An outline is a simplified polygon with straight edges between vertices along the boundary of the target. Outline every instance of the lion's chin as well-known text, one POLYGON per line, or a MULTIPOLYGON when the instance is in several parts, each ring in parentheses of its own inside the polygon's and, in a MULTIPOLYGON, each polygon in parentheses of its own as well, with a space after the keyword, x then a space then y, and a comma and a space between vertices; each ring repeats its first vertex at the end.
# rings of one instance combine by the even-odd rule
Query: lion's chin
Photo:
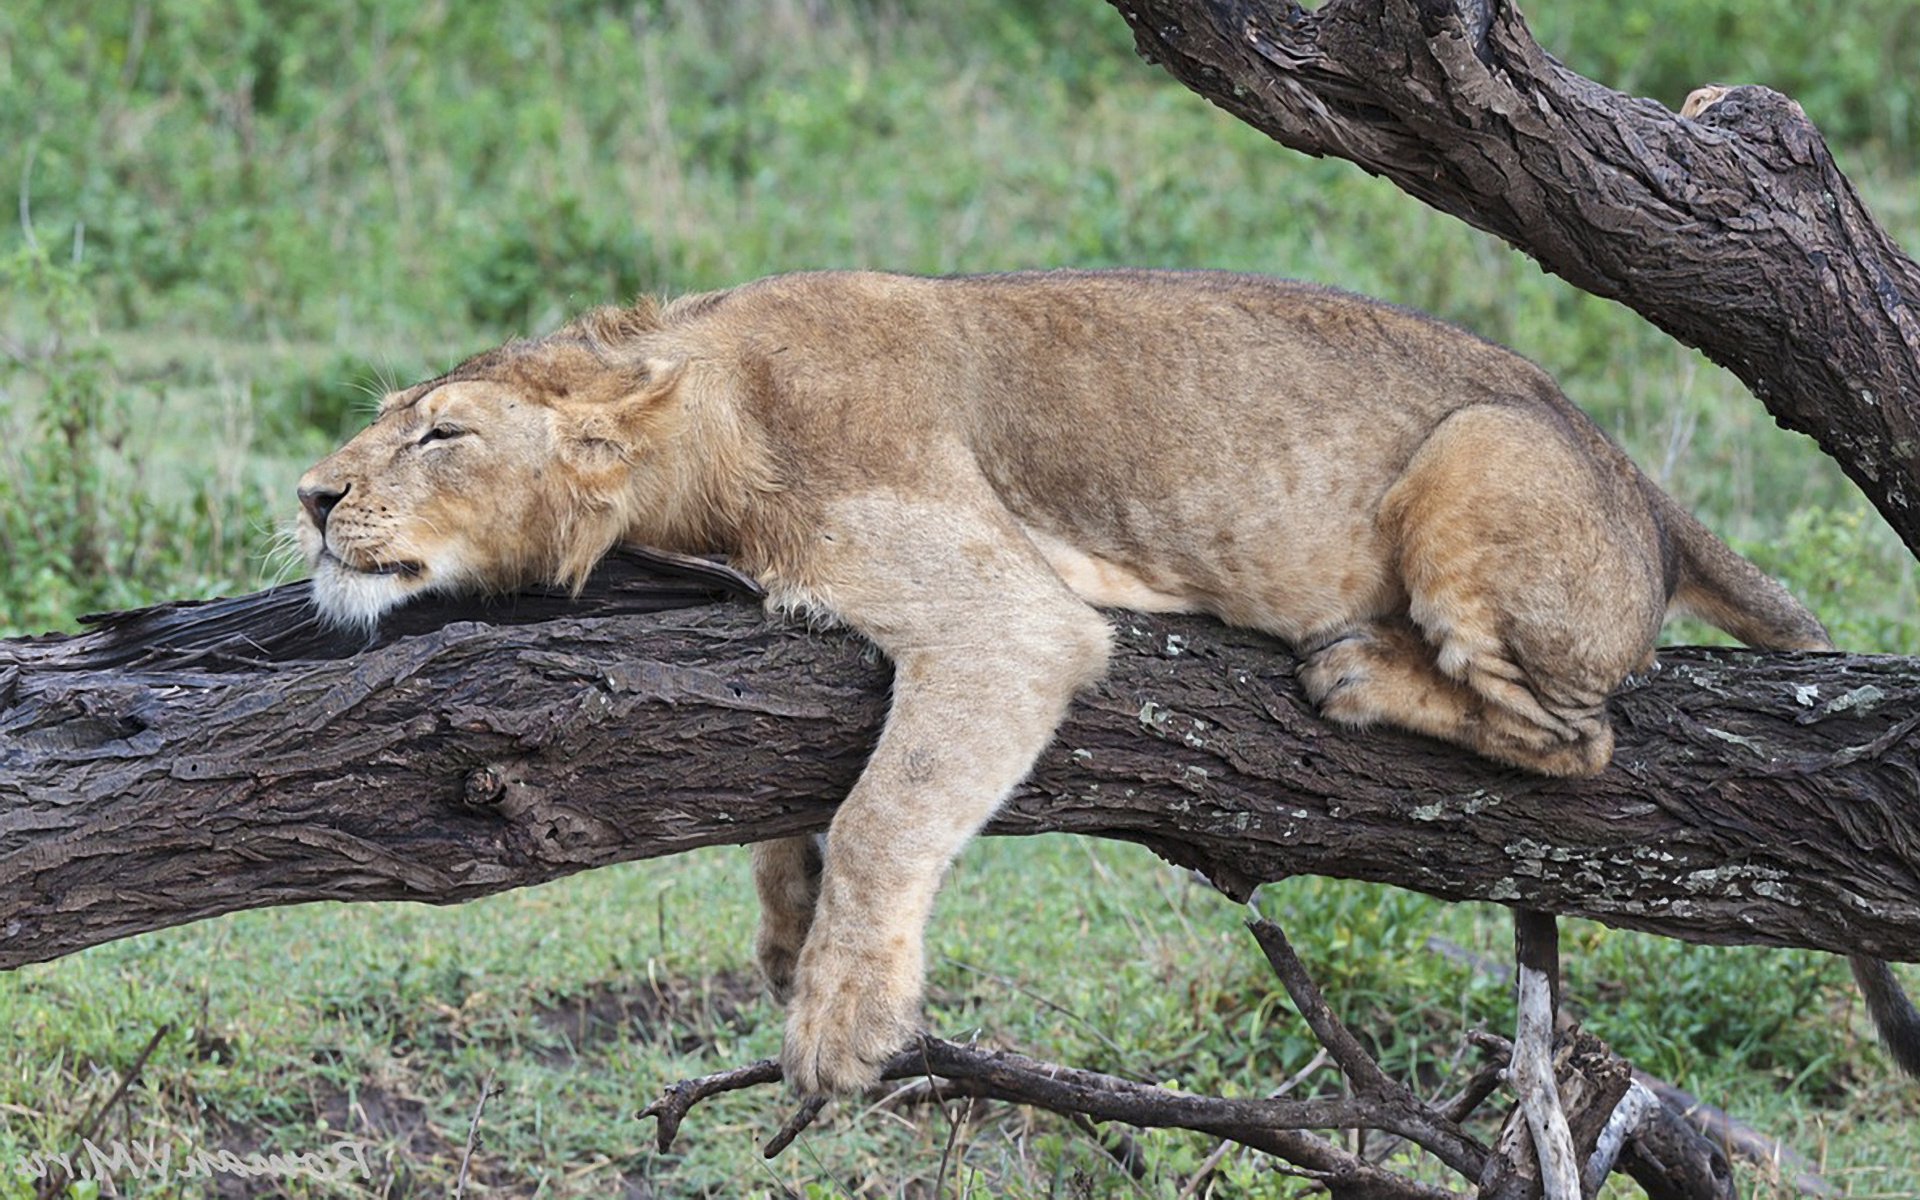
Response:
POLYGON ((377 627, 381 617, 431 586, 427 569, 416 564, 365 571, 350 567, 330 554, 323 554, 313 567, 312 583, 314 603, 323 621, 332 627, 370 635, 377 627))

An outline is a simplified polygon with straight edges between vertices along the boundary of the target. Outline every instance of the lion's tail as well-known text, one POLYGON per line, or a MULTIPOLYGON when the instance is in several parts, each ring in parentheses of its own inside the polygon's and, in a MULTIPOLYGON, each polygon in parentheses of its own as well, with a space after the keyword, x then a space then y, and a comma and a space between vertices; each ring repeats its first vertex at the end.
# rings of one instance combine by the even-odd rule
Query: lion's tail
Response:
POLYGON ((1888 962, 1857 954, 1848 958, 1854 977, 1876 1026, 1894 1061, 1908 1075, 1920 1080, 1920 1012, 1905 993, 1888 962))
POLYGON ((1786 589, 1732 549, 1664 493, 1657 493, 1661 520, 1677 561, 1677 579, 1672 598, 1673 606, 1697 616, 1754 648, 1773 650, 1830 650, 1834 648, 1821 621, 1786 589))
MULTIPOLYGON (((1733 550, 1676 503, 1656 490, 1660 515, 1677 560, 1677 580, 1673 596, 1674 606, 1696 615, 1754 648, 1776 650, 1834 650, 1825 628, 1816 616, 1779 584, 1733 550)), ((1920 1014, 1886 962, 1866 956, 1849 956, 1852 972, 1874 1022, 1894 1061, 1906 1073, 1920 1080, 1920 1014)))

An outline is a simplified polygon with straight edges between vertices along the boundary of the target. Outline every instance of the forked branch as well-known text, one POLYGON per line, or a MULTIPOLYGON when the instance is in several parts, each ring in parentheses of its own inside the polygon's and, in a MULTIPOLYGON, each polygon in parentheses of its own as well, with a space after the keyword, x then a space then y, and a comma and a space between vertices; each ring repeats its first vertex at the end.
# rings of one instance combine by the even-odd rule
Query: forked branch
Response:
MULTIPOLYGON (((1492 1092, 1492 1075, 1486 1068, 1475 1073, 1459 1098, 1439 1106, 1426 1103, 1386 1073, 1334 1016, 1278 926, 1261 918, 1249 925, 1303 1017, 1352 1085, 1350 1096, 1296 1100, 1201 1096, 1000 1051, 924 1036, 886 1065, 882 1078, 937 1080, 937 1094, 1002 1100, 1099 1122, 1115 1121, 1142 1128, 1178 1128, 1201 1132, 1269 1154, 1288 1164, 1287 1169, 1319 1181, 1336 1199, 1439 1200, 1464 1195, 1392 1172, 1308 1130, 1365 1129, 1385 1131, 1424 1149, 1468 1182, 1532 1178, 1521 1161, 1507 1163, 1458 1125, 1492 1092)), ((1579 1148, 1590 1152, 1611 1129, 1612 1147, 1595 1165, 1602 1172, 1638 1128, 1658 1122, 1643 1105, 1618 1113, 1627 1067, 1588 1037, 1576 1052, 1559 1057, 1566 1079, 1612 1073, 1623 1085, 1614 1091, 1575 1088, 1574 1126, 1590 1131, 1579 1148), (1572 1069, 1567 1064, 1583 1054, 1591 1061, 1572 1069)), ((658 1148, 668 1150, 692 1107, 715 1095, 779 1082, 780 1064, 769 1059, 674 1084, 638 1115, 658 1121, 658 1148)), ((782 1151, 823 1109, 818 1100, 803 1104, 764 1148, 769 1158, 782 1151)), ((1512 1048, 1499 1038, 1478 1039, 1503 1061, 1512 1048)), ((1695 1195, 1662 1178, 1654 1179, 1672 1195, 1695 1195)), ((1503 1142, 1501 1153, 1519 1157, 1524 1147, 1503 1142)))

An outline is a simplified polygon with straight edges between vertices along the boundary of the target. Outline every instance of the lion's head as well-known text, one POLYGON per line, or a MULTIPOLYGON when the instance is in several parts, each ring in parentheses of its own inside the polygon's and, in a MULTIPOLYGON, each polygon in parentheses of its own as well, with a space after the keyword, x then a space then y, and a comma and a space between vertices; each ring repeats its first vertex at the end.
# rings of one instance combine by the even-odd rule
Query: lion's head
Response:
POLYGON ((418 594, 434 591, 502 591, 546 582, 578 587, 592 567, 630 529, 647 490, 633 488, 632 479, 673 431, 675 364, 640 354, 637 338, 657 326, 658 312, 646 306, 592 313, 543 340, 513 343, 469 360, 445 375, 385 396, 374 422, 299 480, 298 543, 312 570, 316 605, 329 621, 370 628, 382 614, 418 594))

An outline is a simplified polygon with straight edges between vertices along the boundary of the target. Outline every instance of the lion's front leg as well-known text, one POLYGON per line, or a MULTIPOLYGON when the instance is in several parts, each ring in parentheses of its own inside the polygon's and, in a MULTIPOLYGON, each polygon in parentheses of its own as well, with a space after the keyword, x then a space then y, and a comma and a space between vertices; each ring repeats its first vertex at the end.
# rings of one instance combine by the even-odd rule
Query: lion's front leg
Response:
POLYGON ((896 661, 895 699, 886 729, 867 768, 831 824, 817 908, 799 963, 782 1056, 787 1079, 803 1093, 856 1091, 876 1083, 881 1065, 915 1033, 921 1021, 925 924, 942 877, 952 859, 1019 782, 1051 739, 1074 691, 1104 666, 1109 632, 1097 613, 1078 604, 1078 615, 1057 627, 1045 644, 1010 653, 1004 644, 967 653, 922 653, 896 661))
POLYGON ((1014 524, 993 509, 916 511, 896 504, 873 511, 891 526, 884 540, 862 537, 869 511, 843 507, 831 541, 847 555, 830 597, 837 612, 881 646, 895 665, 893 703, 875 753, 830 826, 819 893, 796 973, 782 1058, 788 1081, 805 1094, 857 1091, 876 1082, 881 1065, 918 1030, 921 1014, 924 927, 942 877, 952 859, 1022 779, 1051 739, 1075 690, 1104 671, 1111 635, 1103 617, 1069 593, 1014 524), (902 538, 897 527, 906 520, 922 525, 919 537, 902 538))

